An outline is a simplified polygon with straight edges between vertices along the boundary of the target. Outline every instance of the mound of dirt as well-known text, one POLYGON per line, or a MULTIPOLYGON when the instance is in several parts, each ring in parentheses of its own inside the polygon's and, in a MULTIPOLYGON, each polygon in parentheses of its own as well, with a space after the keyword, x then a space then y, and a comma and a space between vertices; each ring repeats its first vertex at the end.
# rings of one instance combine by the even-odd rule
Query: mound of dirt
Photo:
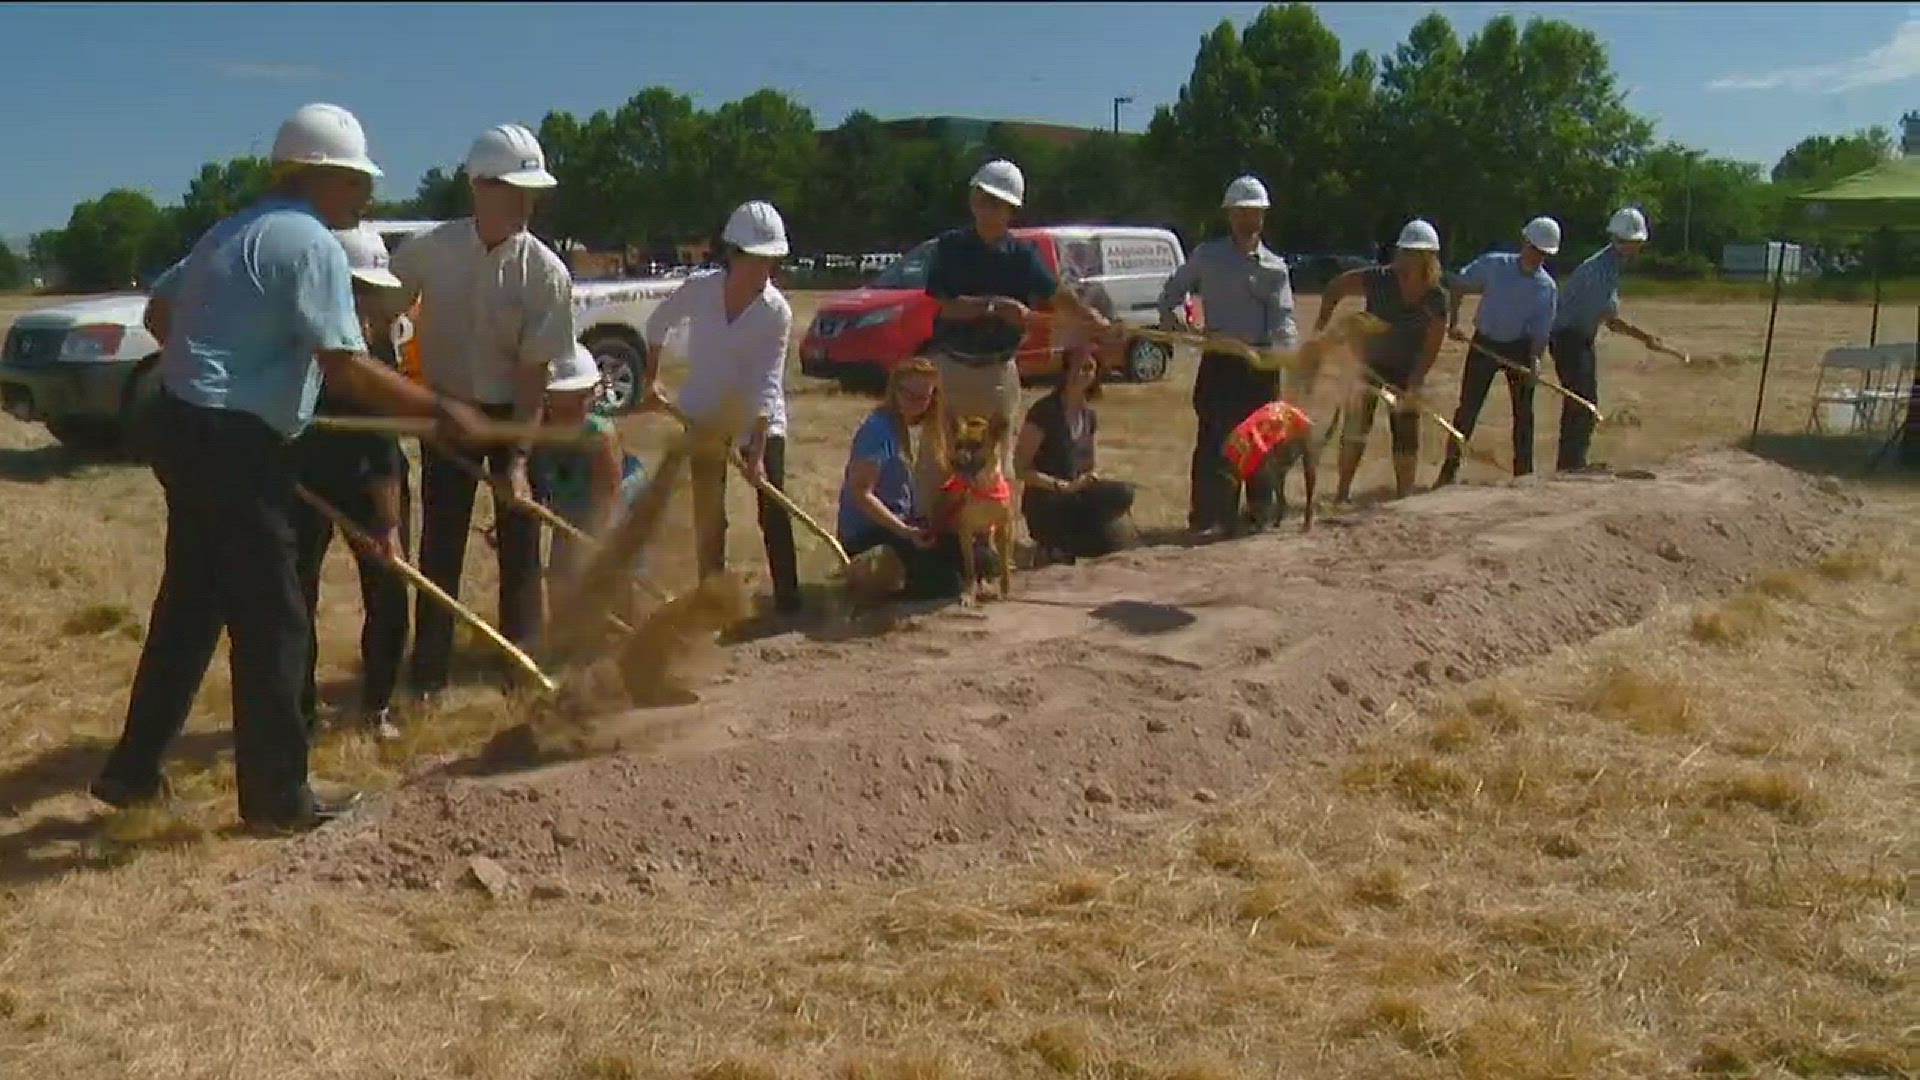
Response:
POLYGON ((1728 591, 1756 570, 1804 558, 1843 539, 1853 502, 1840 491, 1741 453, 1717 452, 1670 463, 1656 479, 1580 478, 1452 488, 1334 519, 1302 538, 1293 522, 1268 535, 1194 549, 1150 548, 1016 577, 1016 599, 971 612, 954 607, 907 617, 885 633, 827 641, 790 634, 739 647, 699 704, 621 714, 598 729, 600 756, 508 771, 514 740, 426 776, 351 820, 291 844, 266 874, 405 888, 441 888, 484 877, 491 892, 639 894, 682 884, 903 875, 1047 851, 1097 851, 1270 778, 1289 763, 1349 740, 1421 696, 1637 621, 1662 604, 1728 591))

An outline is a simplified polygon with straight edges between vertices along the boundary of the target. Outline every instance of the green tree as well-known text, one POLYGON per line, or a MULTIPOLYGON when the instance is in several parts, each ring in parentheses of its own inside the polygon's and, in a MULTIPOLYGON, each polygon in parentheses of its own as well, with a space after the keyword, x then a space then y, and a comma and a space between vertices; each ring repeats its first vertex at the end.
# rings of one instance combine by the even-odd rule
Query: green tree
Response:
POLYGON ((0 290, 16 290, 22 288, 27 284, 28 276, 25 263, 4 241, 0 241, 0 290))
POLYGON ((96 199, 76 205, 55 246, 56 263, 68 274, 67 287, 80 292, 117 290, 133 287, 144 273, 161 269, 168 262, 173 238, 166 213, 142 192, 117 188, 96 199))
POLYGON ((438 166, 430 167, 419 182, 412 204, 414 212, 425 219, 448 220, 467 216, 472 213, 471 193, 464 165, 460 165, 450 175, 438 166))
POLYGON ((1621 202, 1639 206, 1648 217, 1656 240, 1641 263, 1645 269, 1695 275, 1706 273, 1726 244, 1765 239, 1777 224, 1782 192, 1765 180, 1758 165, 1712 157, 1703 151, 1668 142, 1647 152, 1635 165, 1623 187, 1621 202))
POLYGON ((1816 135, 1803 139, 1785 153, 1771 171, 1771 179, 1777 183, 1822 182, 1836 180, 1870 168, 1890 158, 1893 152, 1892 138, 1885 127, 1874 126, 1848 135, 1838 136, 1816 135))
POLYGON ((904 244, 916 239, 892 233, 904 197, 898 145, 886 125, 864 110, 853 110, 837 128, 821 133, 814 166, 806 176, 799 212, 808 221, 806 250, 840 251, 882 243, 904 244))
POLYGON ((222 163, 205 163, 191 182, 173 215, 175 225, 185 246, 190 247, 211 225, 249 205, 266 192, 271 180, 271 165, 265 158, 241 157, 222 163))
POLYGON ((749 198, 770 201, 788 217, 790 229, 798 222, 792 216, 799 206, 818 155, 819 143, 811 112, 777 90, 762 89, 742 99, 722 105, 708 121, 712 151, 710 185, 717 202, 713 209, 716 230, 718 218, 749 198))

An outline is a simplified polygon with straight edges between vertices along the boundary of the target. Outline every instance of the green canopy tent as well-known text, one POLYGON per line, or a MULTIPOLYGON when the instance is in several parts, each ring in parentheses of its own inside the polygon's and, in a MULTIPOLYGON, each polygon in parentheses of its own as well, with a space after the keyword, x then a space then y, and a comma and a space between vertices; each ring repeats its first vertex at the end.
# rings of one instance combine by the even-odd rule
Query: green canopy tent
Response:
MULTIPOLYGON (((1830 229, 1857 233, 1920 229, 1920 157, 1901 157, 1839 180, 1828 187, 1795 196, 1809 217, 1830 229)), ((1903 433, 1898 436, 1905 445, 1904 455, 1911 462, 1920 452, 1920 407, 1920 364, 1916 366, 1903 433)), ((1781 267, 1776 266, 1758 399, 1755 410, 1753 432, 1757 437, 1782 283, 1781 267)), ((1879 258, 1873 259, 1874 301, 1870 339, 1876 339, 1880 305, 1879 258)), ((1916 313, 1916 351, 1920 354, 1920 309, 1916 313)))

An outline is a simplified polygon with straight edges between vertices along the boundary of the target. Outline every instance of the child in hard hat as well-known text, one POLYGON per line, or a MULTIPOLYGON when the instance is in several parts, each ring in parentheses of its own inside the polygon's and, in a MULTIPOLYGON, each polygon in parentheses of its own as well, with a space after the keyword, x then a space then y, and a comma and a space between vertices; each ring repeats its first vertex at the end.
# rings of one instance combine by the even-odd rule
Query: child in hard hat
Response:
MULTIPOLYGON (((579 435, 575 443, 540 446, 529 457, 529 478, 536 498, 589 536, 599 536, 645 487, 646 473, 638 458, 625 450, 619 432, 611 420, 592 411, 592 402, 601 377, 596 362, 584 347, 576 346, 572 355, 551 365, 545 407, 545 424, 558 428, 577 428, 579 435)), ((582 556, 574 539, 556 531, 552 538, 547 571, 550 586, 572 574, 582 556)))
MULTIPOLYGON (((381 554, 404 558, 408 544, 409 500, 407 463, 397 438, 378 434, 320 432, 309 429, 291 444, 297 478, 307 489, 342 512, 380 545, 382 553, 354 550, 364 616, 360 639, 361 661, 360 721, 377 740, 388 741, 399 737, 389 712, 408 633, 408 592, 405 582, 384 563, 381 554)), ((400 284, 390 270, 384 241, 370 226, 334 231, 348 255, 357 313, 374 359, 394 364, 391 337, 381 331, 384 294, 400 284)), ((335 529, 331 521, 315 508, 295 502, 296 569, 311 620, 317 615, 321 569, 335 529)), ((309 729, 317 723, 317 638, 310 636, 308 666, 301 700, 309 729)), ((326 416, 356 412, 323 384, 318 412, 326 416)))

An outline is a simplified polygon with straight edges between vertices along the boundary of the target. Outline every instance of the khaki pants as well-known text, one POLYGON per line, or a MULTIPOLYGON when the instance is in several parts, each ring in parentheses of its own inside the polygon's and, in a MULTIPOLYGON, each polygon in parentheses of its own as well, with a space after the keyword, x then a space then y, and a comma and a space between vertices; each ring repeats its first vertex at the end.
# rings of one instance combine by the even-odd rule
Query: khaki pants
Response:
MULTIPOLYGON (((1011 359, 999 364, 972 366, 944 357, 935 357, 945 411, 945 423, 949 445, 958 417, 1002 415, 1007 425, 1007 435, 1002 444, 1001 468, 1013 490, 1012 505, 1018 520, 1020 485, 1015 477, 1014 448, 1021 422, 1021 389, 1016 361, 1011 359)), ((916 455, 915 471, 919 505, 930 513, 938 504, 939 488, 944 479, 940 464, 925 452, 916 455)))

